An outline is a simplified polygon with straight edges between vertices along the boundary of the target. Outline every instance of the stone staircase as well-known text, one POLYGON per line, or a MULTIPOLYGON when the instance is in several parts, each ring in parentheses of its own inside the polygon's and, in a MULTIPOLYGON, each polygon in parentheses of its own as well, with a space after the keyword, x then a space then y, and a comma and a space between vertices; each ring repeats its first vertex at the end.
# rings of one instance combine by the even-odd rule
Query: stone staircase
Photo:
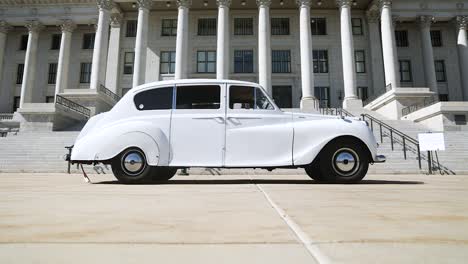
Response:
MULTIPOLYGON (((64 147, 72 144, 79 133, 77 130, 81 129, 81 125, 71 128, 67 131, 53 132, 20 132, 15 134, 11 133, 6 137, 0 139, 0 172, 67 172, 67 164, 63 158, 67 151, 64 147)), ((380 126, 374 123, 374 134, 380 145, 378 151, 387 157, 387 163, 371 165, 368 173, 377 174, 412 174, 427 173, 428 167, 426 153, 423 153, 421 162, 422 170, 419 169, 416 151, 414 145, 408 144, 407 159, 404 158, 402 142, 398 136, 394 136, 394 147, 392 151, 388 130, 383 129, 382 142, 380 140, 380 126)), ((449 174, 468 174, 468 132, 447 132, 445 136, 447 151, 438 153, 439 160, 442 166, 442 172, 449 174)), ((418 133, 427 132, 428 129, 418 124, 405 120, 399 121, 387 120, 376 113, 365 111, 360 112, 352 111, 353 115, 358 116, 362 113, 367 113, 391 126, 416 139, 418 133)), ((277 174, 300 174, 304 173, 302 169, 294 170, 288 170, 280 169, 269 172, 265 170, 237 169, 222 170, 216 169, 199 169, 195 168, 188 171, 192 174, 277 174)), ((85 166, 86 172, 111 173, 108 166, 85 166)), ((79 172, 76 166, 72 166, 72 172, 79 172)))

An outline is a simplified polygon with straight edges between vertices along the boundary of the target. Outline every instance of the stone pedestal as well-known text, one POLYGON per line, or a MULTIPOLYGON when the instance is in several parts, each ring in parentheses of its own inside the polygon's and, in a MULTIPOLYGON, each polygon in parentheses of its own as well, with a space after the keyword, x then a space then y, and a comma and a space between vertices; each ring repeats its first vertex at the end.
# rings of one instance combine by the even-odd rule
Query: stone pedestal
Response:
POLYGON ((300 103, 300 107, 301 111, 306 112, 319 113, 319 102, 316 98, 312 97, 307 97, 309 98, 302 98, 301 102, 300 103))
POLYGON ((343 102, 343 108, 349 110, 361 109, 363 107, 363 103, 361 99, 355 98, 345 98, 343 102))
POLYGON ((64 97, 89 109, 90 109, 90 117, 103 112, 109 111, 116 103, 112 98, 102 92, 98 90, 90 89, 66 89, 64 94, 60 95, 64 97))
POLYGON ((87 120, 85 116, 57 104, 51 103, 24 103, 22 107, 18 109, 17 113, 15 113, 14 119, 20 123, 20 131, 53 131, 62 130, 79 122, 83 122, 87 120))
POLYGON ((426 99, 434 95, 434 92, 431 92, 429 88, 395 88, 385 93, 368 104, 364 108, 368 110, 374 111, 381 115, 393 120, 399 120, 402 115, 402 109, 408 106, 421 103, 426 99))

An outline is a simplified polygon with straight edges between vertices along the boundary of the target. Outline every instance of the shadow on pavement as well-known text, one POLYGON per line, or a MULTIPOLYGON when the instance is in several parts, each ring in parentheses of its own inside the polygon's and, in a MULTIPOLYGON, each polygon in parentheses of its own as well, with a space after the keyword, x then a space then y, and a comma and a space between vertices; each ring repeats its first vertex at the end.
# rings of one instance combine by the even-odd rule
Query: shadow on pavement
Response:
MULTIPOLYGON (((310 180, 298 180, 290 179, 292 180, 262 179, 219 179, 213 180, 170 180, 166 182, 153 182, 137 184, 138 185, 218 185, 241 184, 288 184, 292 185, 296 184, 305 185, 328 185, 325 183, 321 183, 316 181, 310 180)), ((424 184, 424 182, 418 181, 407 181, 385 180, 362 180, 361 182, 353 185, 365 185, 369 184, 386 185, 405 185, 424 184)), ((92 183, 95 184, 123 184, 117 181, 104 181, 92 183)))

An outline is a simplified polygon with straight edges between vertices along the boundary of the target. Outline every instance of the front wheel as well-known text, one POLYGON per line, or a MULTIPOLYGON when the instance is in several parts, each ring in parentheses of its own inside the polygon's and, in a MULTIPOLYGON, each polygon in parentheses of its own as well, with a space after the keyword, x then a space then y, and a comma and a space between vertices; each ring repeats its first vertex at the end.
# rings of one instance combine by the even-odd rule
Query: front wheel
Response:
POLYGON ((114 176, 121 182, 126 184, 141 183, 146 182, 151 179, 151 172, 152 168, 148 165, 144 152, 137 148, 131 148, 124 151, 113 159, 111 165, 114 176))
POLYGON ((367 173, 370 160, 369 159, 369 155, 365 145, 357 140, 339 139, 328 144, 322 152, 320 157, 319 168, 324 181, 330 183, 356 183, 362 180, 367 173))

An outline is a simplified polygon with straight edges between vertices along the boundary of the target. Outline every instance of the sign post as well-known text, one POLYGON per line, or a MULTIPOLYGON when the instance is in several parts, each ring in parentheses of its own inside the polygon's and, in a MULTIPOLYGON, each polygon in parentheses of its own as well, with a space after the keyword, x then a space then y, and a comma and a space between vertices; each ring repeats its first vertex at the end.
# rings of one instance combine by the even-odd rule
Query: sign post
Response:
POLYGON ((418 138, 420 147, 420 151, 427 151, 428 153, 428 170, 429 174, 432 174, 432 162, 431 151, 444 151, 445 149, 445 145, 444 134, 442 133, 420 133, 419 135, 418 133, 418 138))

